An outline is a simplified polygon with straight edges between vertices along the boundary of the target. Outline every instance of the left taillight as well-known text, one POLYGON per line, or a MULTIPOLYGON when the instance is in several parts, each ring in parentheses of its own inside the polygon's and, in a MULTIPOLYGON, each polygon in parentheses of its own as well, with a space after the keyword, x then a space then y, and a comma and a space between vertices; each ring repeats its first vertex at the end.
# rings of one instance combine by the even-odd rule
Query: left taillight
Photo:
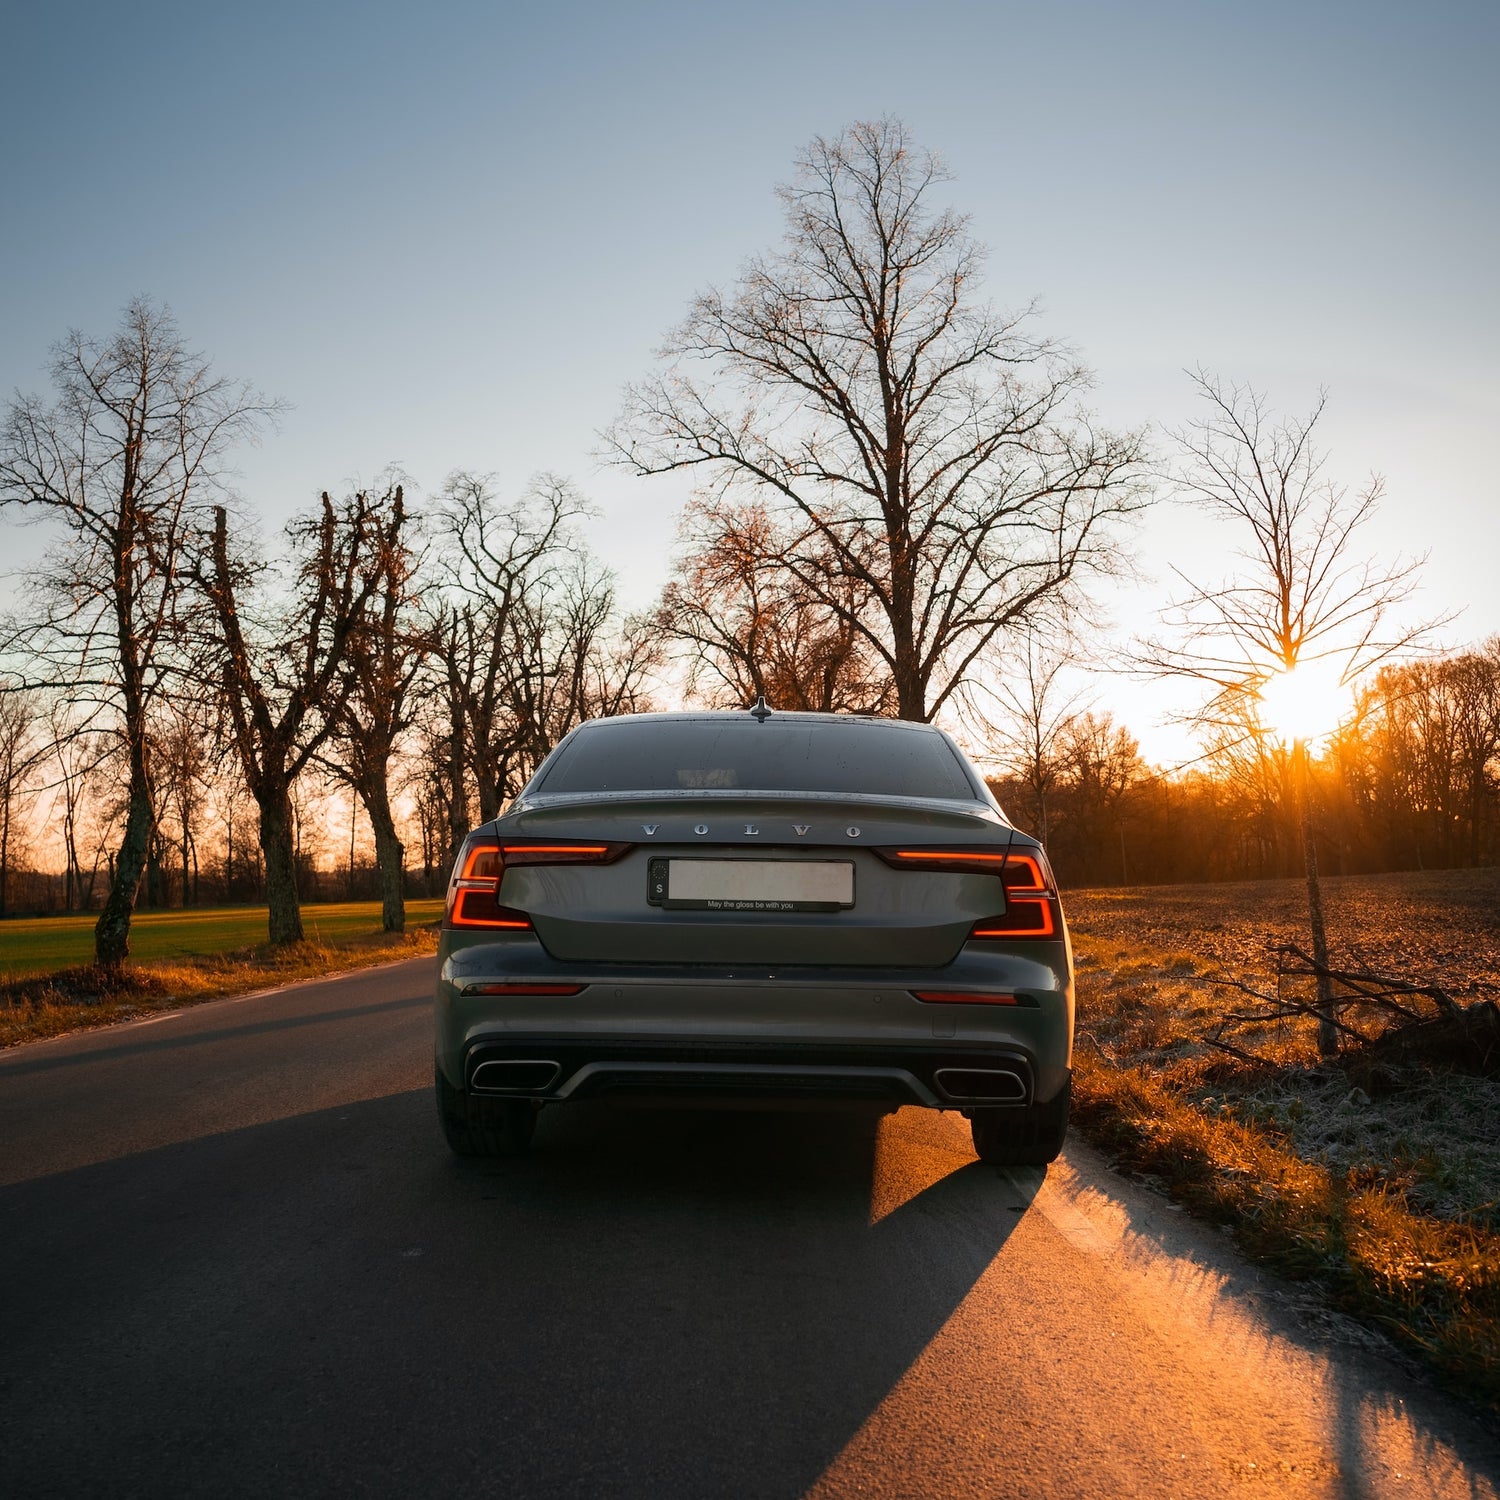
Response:
POLYGON ((531 931, 532 923, 526 912, 499 903, 499 893, 506 867, 549 864, 610 864, 633 847, 627 843, 568 840, 502 840, 490 835, 471 835, 462 847, 448 886, 444 923, 445 928, 531 931))

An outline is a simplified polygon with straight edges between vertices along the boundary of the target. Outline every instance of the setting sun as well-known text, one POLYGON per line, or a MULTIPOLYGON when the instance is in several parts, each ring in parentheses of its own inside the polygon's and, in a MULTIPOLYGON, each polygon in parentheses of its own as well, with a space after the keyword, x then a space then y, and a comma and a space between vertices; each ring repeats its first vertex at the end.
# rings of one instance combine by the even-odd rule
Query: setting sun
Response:
POLYGON ((1346 695, 1339 668, 1333 661, 1309 661, 1271 677, 1259 690, 1260 717, 1265 726, 1279 738, 1288 742, 1315 740, 1332 732, 1338 725, 1346 695))

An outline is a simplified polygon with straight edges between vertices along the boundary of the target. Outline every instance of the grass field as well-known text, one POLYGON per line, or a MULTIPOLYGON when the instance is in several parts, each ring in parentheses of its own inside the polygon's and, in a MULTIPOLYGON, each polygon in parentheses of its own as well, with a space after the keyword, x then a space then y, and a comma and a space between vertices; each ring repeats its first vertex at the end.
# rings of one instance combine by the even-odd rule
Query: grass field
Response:
MULTIPOLYGON (((267 915, 265 906, 234 906, 200 909, 140 912, 132 918, 130 940, 132 960, 138 963, 230 952, 266 943, 267 915)), ((89 964, 93 956, 93 929, 98 913, 82 915, 0 921, 0 981, 13 981, 89 964)), ((307 938, 315 944, 335 944, 380 931, 380 902, 304 905, 302 915, 307 938)), ((406 902, 407 925, 416 926, 437 920, 442 913, 441 899, 406 902)))
POLYGON ((91 967, 93 916, 0 921, 0 1046, 9 1046, 263 987, 435 952, 441 900, 406 902, 407 932, 393 936, 381 932, 379 902, 307 905, 302 908, 305 942, 274 951, 267 944, 267 915, 265 907, 228 907, 202 910, 138 913, 131 922, 131 957, 121 972, 106 974, 91 967))
MULTIPOLYGON (((1239 1057, 1208 1044, 1227 1011, 1255 1007, 1246 995, 1217 982, 1229 979, 1276 991, 1274 944, 1304 939, 1306 889, 1299 880, 1230 885, 1083 891, 1065 897, 1077 958, 1079 1007, 1074 1099, 1076 1125, 1133 1170, 1200 1214, 1231 1227, 1244 1250, 1283 1274, 1320 1281, 1335 1304, 1384 1328, 1462 1391, 1500 1410, 1500 1079, 1493 1054, 1440 1056, 1347 1044, 1337 1060, 1319 1059, 1311 1019, 1259 1023, 1234 1032, 1239 1057)), ((1333 962, 1440 985, 1462 1005, 1500 998, 1500 870, 1337 878, 1324 881, 1333 962)))

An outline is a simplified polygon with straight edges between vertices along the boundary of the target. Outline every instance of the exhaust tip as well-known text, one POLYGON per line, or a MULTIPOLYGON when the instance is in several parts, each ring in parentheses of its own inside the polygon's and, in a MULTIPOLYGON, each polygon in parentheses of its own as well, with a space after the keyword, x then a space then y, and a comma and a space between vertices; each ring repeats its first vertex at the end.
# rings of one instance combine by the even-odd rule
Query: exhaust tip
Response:
POLYGON ((941 1068, 934 1073, 934 1083, 945 1096, 956 1101, 1002 1104, 1025 1104, 1027 1097, 1027 1087, 1024 1079, 1013 1071, 1002 1069, 965 1068, 941 1068))
POLYGON ((492 1092, 542 1092, 550 1089, 561 1075, 561 1063, 550 1060, 522 1059, 490 1059, 479 1062, 474 1068, 470 1081, 471 1088, 492 1092))

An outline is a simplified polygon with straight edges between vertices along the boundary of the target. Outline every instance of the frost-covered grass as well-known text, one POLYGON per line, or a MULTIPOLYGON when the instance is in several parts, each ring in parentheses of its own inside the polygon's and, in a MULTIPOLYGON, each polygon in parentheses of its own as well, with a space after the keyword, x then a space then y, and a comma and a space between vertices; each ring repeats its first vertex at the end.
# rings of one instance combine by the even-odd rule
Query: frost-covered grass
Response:
MULTIPOLYGON (((1305 891, 1300 881, 1080 893, 1065 899, 1076 943, 1079 977, 1079 1041, 1075 1087, 1080 1127, 1115 1151, 1122 1164, 1158 1179, 1189 1206, 1233 1226, 1244 1248, 1287 1274, 1316 1277, 1342 1306, 1378 1322, 1474 1396, 1500 1407, 1500 1077, 1476 1060, 1405 1056, 1399 1047, 1347 1053, 1332 1063, 1318 1058, 1311 1022, 1298 1018, 1245 1027, 1232 1035, 1244 1058, 1207 1045, 1225 1011, 1256 1008, 1245 995, 1212 982, 1224 976, 1274 991, 1274 942, 1304 941, 1305 891)), ((1327 881, 1325 890, 1335 960, 1441 985, 1464 1005, 1500 994, 1500 871, 1461 871, 1327 881)))

